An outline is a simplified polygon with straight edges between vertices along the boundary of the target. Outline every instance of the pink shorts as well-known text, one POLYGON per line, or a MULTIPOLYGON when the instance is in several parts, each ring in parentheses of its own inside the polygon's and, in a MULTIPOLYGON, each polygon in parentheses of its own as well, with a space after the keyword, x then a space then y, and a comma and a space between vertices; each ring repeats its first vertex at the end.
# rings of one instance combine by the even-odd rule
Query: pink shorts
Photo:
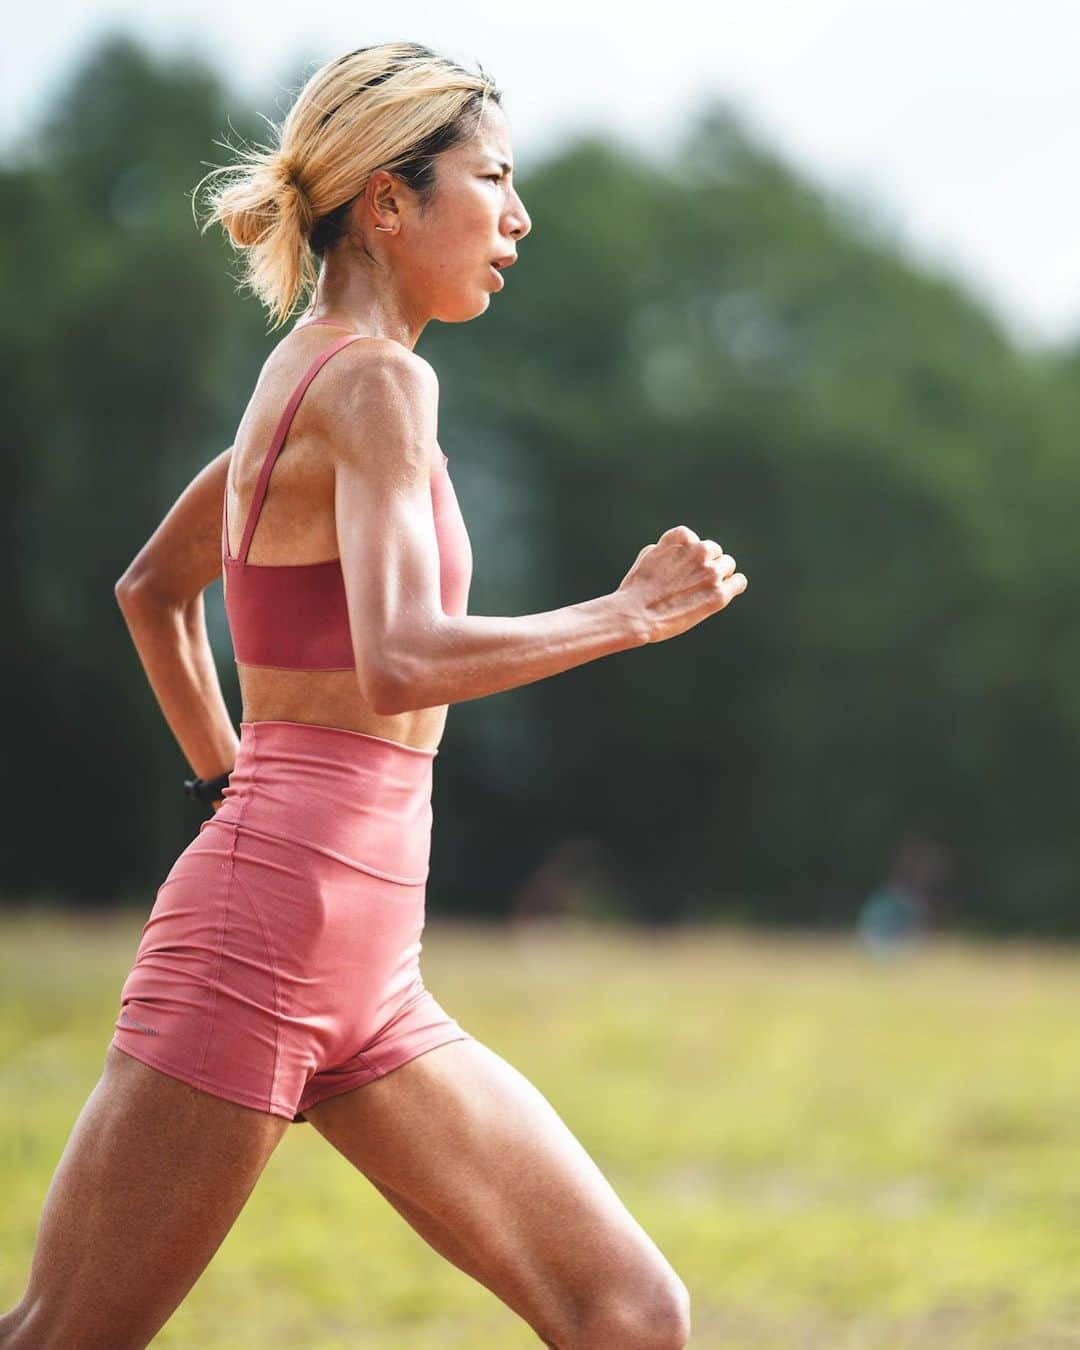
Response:
POLYGON ((433 763, 436 753, 367 734, 320 725, 270 720, 242 723, 239 750, 222 805, 179 856, 160 887, 123 989, 112 1042, 118 1049, 203 1091, 298 1122, 313 1104, 378 1078, 435 1046, 472 1037, 447 1015, 423 984, 419 968, 431 839, 433 763))

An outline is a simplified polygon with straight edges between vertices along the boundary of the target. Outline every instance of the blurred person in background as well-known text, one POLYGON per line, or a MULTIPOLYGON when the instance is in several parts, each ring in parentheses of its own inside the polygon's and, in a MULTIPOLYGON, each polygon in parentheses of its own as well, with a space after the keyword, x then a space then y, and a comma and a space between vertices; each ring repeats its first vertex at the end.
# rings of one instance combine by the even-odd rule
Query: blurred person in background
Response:
POLYGON ((954 861, 951 849, 922 831, 913 830, 905 834, 894 854, 887 877, 864 901, 856 921, 858 939, 873 955, 887 957, 904 952, 916 946, 932 932, 946 930, 954 918, 956 906, 953 896, 954 861))

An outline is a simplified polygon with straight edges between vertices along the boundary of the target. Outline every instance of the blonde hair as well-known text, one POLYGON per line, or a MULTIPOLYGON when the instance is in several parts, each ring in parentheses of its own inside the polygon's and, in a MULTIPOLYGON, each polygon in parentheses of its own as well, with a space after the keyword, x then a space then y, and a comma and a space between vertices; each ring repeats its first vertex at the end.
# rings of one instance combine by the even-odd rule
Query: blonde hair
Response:
POLYGON ((480 66, 475 74, 417 42, 390 42, 357 49, 322 66, 304 84, 279 128, 270 122, 277 144, 239 148, 237 163, 212 168, 192 192, 193 214, 200 190, 209 181, 209 213, 200 234, 218 220, 243 259, 239 288, 249 287, 270 312, 274 329, 288 320, 299 300, 308 305, 317 285, 319 259, 342 236, 346 212, 376 169, 387 169, 402 178, 426 207, 435 193, 435 157, 473 135, 489 98, 499 104, 502 95, 480 66))

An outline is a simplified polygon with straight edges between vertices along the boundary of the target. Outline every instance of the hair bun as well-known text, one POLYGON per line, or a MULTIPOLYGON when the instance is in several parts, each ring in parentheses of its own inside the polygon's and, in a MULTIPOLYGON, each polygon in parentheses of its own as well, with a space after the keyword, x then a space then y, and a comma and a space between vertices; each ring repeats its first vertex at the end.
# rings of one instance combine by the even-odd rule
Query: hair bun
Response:
POLYGON ((293 195, 299 209, 300 225, 305 234, 309 234, 314 225, 314 214, 307 194, 291 161, 280 155, 274 165, 275 177, 280 188, 284 193, 293 195))
POLYGON ((292 162, 288 157, 279 154, 274 157, 270 166, 272 172, 282 187, 294 186, 299 187, 298 177, 292 162))

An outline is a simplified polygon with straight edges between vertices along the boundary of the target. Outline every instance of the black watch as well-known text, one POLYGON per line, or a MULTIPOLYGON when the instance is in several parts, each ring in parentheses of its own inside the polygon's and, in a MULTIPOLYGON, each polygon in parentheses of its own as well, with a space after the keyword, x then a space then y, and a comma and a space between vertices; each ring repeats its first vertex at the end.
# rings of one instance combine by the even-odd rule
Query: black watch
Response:
POLYGON ((209 780, 198 778, 184 780, 184 789, 187 794, 207 804, 211 804, 222 796, 223 789, 227 786, 231 771, 227 771, 216 778, 209 780))

